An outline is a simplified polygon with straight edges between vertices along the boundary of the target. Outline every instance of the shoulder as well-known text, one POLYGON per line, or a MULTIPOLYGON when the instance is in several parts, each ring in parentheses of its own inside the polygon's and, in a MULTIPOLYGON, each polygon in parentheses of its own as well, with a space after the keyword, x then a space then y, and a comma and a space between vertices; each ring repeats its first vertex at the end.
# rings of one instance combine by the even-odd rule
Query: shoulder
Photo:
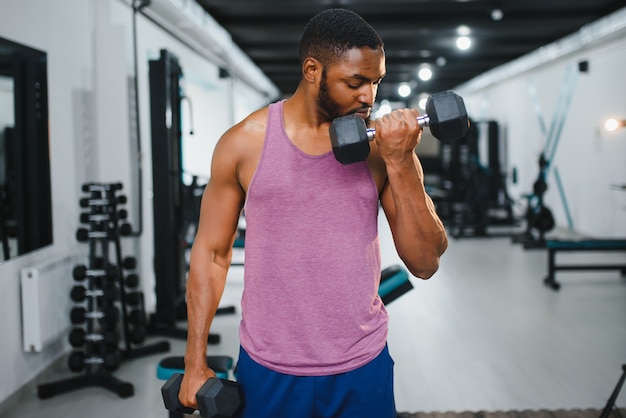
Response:
POLYGON ((212 175, 217 175, 231 173, 243 187, 246 190, 261 155, 267 126, 267 119, 269 111, 267 106, 254 112, 225 132, 217 143, 213 154, 212 175))
POLYGON ((241 147, 246 147, 250 142, 263 140, 267 126, 267 118, 269 111, 267 106, 254 112, 238 123, 226 131, 217 143, 225 146, 238 148, 241 147))
POLYGON ((214 153, 214 158, 227 158, 237 160, 244 158, 252 150, 262 145, 265 135, 267 124, 268 108, 267 106, 252 113, 225 132, 218 141, 214 153))

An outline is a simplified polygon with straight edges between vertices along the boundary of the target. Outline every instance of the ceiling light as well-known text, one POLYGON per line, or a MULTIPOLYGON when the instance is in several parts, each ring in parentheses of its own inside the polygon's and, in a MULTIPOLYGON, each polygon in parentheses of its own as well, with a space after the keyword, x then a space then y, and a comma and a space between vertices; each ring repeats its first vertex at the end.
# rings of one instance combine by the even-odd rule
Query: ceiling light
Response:
POLYGON ((423 81, 427 81, 431 79, 433 74, 431 69, 429 65, 422 65, 418 72, 418 77, 423 81))
POLYGON ((502 20, 503 16, 503 12, 501 9, 497 8, 496 8, 491 11, 491 16, 492 20, 497 21, 498 21, 502 20))
POLYGON ((459 36, 456 41, 456 45, 459 50, 466 50, 470 48, 472 43, 470 38, 466 36, 459 36))
POLYGON ((608 119, 607 119, 604 125, 604 126, 606 130, 611 132, 623 127, 626 127, 626 120, 622 119, 622 120, 612 118, 608 119))
POLYGON ((436 61, 437 66, 442 67, 446 65, 447 63, 447 59, 445 57, 441 56, 437 58, 436 61))
POLYGON ((425 110, 427 101, 429 96, 427 93, 422 93, 420 96, 418 103, 418 107, 423 110, 425 110))
POLYGON ((401 83, 398 88, 398 94, 402 97, 408 97, 411 93, 411 86, 407 83, 401 83))
POLYGON ((471 30, 468 26, 464 25, 461 25, 457 27, 457 34, 460 36, 465 36, 470 35, 471 31, 471 30))

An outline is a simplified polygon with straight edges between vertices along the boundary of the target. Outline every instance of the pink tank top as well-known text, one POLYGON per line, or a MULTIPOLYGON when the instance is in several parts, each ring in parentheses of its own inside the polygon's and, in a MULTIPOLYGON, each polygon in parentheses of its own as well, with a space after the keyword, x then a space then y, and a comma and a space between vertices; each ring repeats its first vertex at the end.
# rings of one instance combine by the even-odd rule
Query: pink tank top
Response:
POLYGON ((386 345, 388 316, 378 294, 381 264, 377 224, 378 212, 378 191, 366 161, 345 166, 336 161, 332 152, 317 156, 306 154, 292 143, 285 132, 283 121, 283 101, 270 105, 265 140, 261 157, 248 191, 245 204, 246 230, 244 280, 240 342, 249 355, 260 364, 281 373, 306 376, 338 374, 358 368, 377 356, 386 345))

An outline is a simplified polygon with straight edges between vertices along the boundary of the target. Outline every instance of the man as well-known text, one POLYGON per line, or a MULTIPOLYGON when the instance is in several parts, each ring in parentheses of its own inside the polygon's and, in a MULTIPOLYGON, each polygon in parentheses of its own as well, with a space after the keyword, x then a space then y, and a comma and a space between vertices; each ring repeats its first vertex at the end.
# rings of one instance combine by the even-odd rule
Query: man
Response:
POLYGON ((188 338, 185 356, 186 369, 179 396, 183 404, 196 408, 195 393, 213 373, 205 364, 206 344, 210 326, 224 289, 240 212, 245 209, 246 223, 245 263, 238 381, 243 391, 243 418, 300 418, 329 417, 390 418, 396 416, 393 394, 393 363, 386 346, 388 316, 377 292, 381 266, 377 226, 379 201, 389 222, 398 253, 412 275, 428 280, 435 272, 447 244, 446 232, 424 187, 422 168, 414 150, 421 139, 416 110, 402 109, 370 122, 376 129, 376 138, 367 161, 346 165, 337 162, 331 150, 329 127, 334 117, 352 113, 369 118, 378 87, 386 72, 383 42, 373 28, 359 16, 344 9, 329 9, 312 18, 305 28, 300 45, 302 79, 293 96, 255 112, 225 133, 215 147, 210 178, 204 193, 197 236, 193 245, 187 286, 188 338))

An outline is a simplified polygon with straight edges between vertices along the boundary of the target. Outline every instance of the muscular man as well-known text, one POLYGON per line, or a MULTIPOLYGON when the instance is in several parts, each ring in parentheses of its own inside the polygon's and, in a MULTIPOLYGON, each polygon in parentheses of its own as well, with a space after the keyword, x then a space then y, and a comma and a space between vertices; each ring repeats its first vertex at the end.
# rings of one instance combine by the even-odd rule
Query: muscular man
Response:
POLYGON ((393 363, 386 346, 388 315, 377 293, 381 267, 377 222, 379 201, 387 218, 399 256, 413 275, 428 280, 435 272, 447 244, 446 232, 423 185, 423 170, 414 150, 422 137, 415 110, 401 109, 371 122, 377 134, 367 161, 344 166, 335 160, 331 147, 328 129, 333 118, 354 112, 368 120, 378 87, 386 73, 383 43, 376 31, 358 15, 344 9, 329 9, 310 19, 300 41, 301 82, 293 95, 251 114, 221 137, 214 151, 210 178, 203 197, 198 232, 193 245, 187 286, 188 330, 184 378, 179 396, 183 404, 196 408, 195 393, 213 373, 205 364, 206 344, 210 326, 224 289, 240 212, 245 209, 246 225, 245 262, 238 381, 243 391, 243 418, 300 418, 329 417, 390 418, 396 416, 393 392, 393 363))

